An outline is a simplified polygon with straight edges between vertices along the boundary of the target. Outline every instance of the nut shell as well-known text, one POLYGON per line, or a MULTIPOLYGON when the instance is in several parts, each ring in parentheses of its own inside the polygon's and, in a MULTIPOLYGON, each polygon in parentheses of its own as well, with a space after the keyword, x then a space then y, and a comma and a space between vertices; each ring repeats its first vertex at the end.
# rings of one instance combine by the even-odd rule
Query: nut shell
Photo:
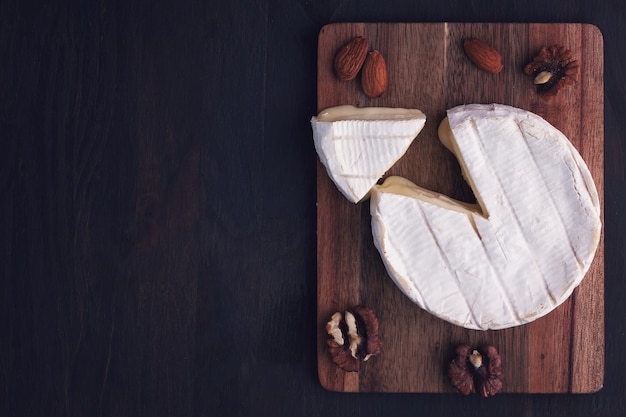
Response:
POLYGON ((378 320, 373 310, 368 307, 357 305, 347 310, 344 314, 337 312, 332 316, 330 321, 326 325, 326 331, 329 337, 326 342, 332 361, 342 369, 348 372, 358 372, 362 362, 366 361, 375 355, 380 354, 382 343, 378 335, 378 320))
POLYGON ((573 52, 561 45, 543 46, 536 56, 524 68, 524 72, 533 78, 537 93, 542 97, 548 99, 557 95, 560 90, 566 86, 574 85, 578 80, 578 76, 580 64, 577 60, 573 59, 573 52))
POLYGON ((382 346, 382 342, 379 337, 378 333, 379 329, 379 322, 374 312, 371 308, 364 306, 358 305, 352 308, 353 311, 360 320, 362 324, 365 341, 363 361, 366 361, 373 356, 380 354, 382 346))
POLYGON ((479 68, 487 72, 494 74, 499 73, 504 67, 502 56, 498 51, 488 44, 481 40, 474 38, 469 38, 464 40, 464 44, 463 44, 465 52, 469 59, 479 68))
POLYGON ((380 52, 376 50, 369 52, 362 69, 361 80, 363 92, 370 97, 375 98, 381 96, 386 91, 388 83, 387 66, 384 58, 380 52))
POLYGON ((481 378, 475 378, 476 389, 481 396, 488 397, 495 395, 501 390, 502 386, 503 373, 502 368, 501 358, 494 346, 486 345, 480 348, 481 352, 486 359, 486 369, 481 378))
POLYGON ((503 375, 501 358, 495 347, 491 345, 484 345, 476 349, 472 349, 468 344, 461 344, 456 347, 454 356, 448 365, 447 374, 452 386, 459 392, 464 395, 468 395, 473 391, 484 397, 490 397, 498 393, 502 388, 503 375))
POLYGON ((327 343, 329 347, 329 351, 333 362, 342 369, 348 372, 358 372, 360 369, 360 364, 359 359, 352 356, 349 350, 346 349, 342 346, 337 345, 336 343, 331 340, 330 339, 327 343))
POLYGON ((346 81, 355 79, 362 67, 367 56, 369 46, 367 38, 362 37, 355 37, 338 51, 335 57, 334 64, 335 73, 340 80, 346 81))
POLYGON ((450 381, 454 388, 462 394, 465 395, 469 395, 473 390, 474 386, 472 373, 470 373, 468 359, 470 352, 470 345, 462 344, 455 348, 455 355, 449 364, 447 373, 450 381))

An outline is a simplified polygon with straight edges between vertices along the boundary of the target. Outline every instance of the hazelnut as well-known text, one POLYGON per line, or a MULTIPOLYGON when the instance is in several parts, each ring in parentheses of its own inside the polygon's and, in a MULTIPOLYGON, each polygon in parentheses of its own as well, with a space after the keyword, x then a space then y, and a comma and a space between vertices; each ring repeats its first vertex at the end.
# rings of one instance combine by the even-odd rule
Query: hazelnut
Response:
POLYGON ((327 343, 333 362, 342 369, 349 372, 359 372, 361 361, 366 361, 381 351, 382 343, 378 336, 379 323, 374 311, 370 308, 362 306, 354 306, 343 314, 339 312, 334 313, 326 325, 326 331, 329 336, 327 343))
POLYGON ((448 377, 455 389, 464 395, 469 395, 473 390, 484 397, 490 397, 501 391, 503 375, 501 358, 494 346, 485 345, 473 350, 468 344, 461 344, 456 347, 454 356, 448 366, 448 377))

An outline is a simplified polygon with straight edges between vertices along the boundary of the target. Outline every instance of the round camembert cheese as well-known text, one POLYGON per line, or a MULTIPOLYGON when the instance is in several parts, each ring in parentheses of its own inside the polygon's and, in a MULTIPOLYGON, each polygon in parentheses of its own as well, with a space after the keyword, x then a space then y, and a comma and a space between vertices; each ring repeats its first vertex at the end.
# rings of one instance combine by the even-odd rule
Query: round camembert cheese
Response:
POLYGON ((406 153, 407 149, 423 128, 427 117, 420 110, 414 109, 374 107, 358 108, 348 105, 343 105, 324 110, 311 120, 314 142, 317 153, 329 176, 344 196, 353 203, 357 203, 367 198, 371 189, 389 168, 406 153))
POLYGON ((469 329, 502 329, 527 323, 547 314, 567 299, 589 269, 599 242, 601 229, 599 198, 589 170, 577 151, 562 133, 538 115, 510 106, 473 104, 451 108, 438 130, 441 141, 458 159, 465 179, 473 190, 478 204, 466 204, 420 187, 401 177, 390 177, 372 190, 370 204, 374 242, 392 279, 413 302, 438 317, 469 329))

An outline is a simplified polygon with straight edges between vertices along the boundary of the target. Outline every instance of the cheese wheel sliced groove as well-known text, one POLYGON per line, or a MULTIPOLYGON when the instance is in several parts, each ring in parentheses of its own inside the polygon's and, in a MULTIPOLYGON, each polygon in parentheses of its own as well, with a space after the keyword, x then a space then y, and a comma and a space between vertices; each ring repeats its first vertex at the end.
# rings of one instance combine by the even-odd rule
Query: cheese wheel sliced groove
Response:
POLYGON ((370 205, 374 243, 391 278, 411 300, 434 315, 457 325, 471 329, 500 329, 525 324, 546 315, 566 300, 580 283, 590 266, 599 242, 601 228, 599 198, 590 172, 577 150, 563 134, 538 115, 513 107, 499 104, 458 106, 450 110, 438 129, 441 141, 458 159, 463 176, 476 196, 476 205, 466 204, 424 189, 404 178, 390 177, 372 189, 370 205))

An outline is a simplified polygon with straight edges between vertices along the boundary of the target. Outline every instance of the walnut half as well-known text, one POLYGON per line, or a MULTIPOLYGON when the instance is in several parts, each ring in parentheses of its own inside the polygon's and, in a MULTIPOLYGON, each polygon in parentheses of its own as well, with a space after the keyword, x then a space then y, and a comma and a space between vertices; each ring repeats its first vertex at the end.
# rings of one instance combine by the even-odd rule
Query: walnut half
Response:
POLYGON ((552 45, 548 47, 542 47, 536 56, 524 68, 525 73, 533 78, 537 93, 541 96, 547 98, 556 96, 560 89, 568 85, 572 85, 577 81, 579 69, 579 65, 578 61, 573 59, 573 53, 562 45, 552 45))
POLYGON ((474 390, 483 397, 489 397, 495 395, 501 390, 503 375, 501 358, 494 346, 489 345, 485 345, 475 349, 466 344, 461 344, 456 347, 454 357, 448 365, 448 376, 450 381, 456 390, 465 395, 469 395, 474 390))
POLYGON ((342 369, 349 372, 359 372, 361 361, 366 361, 381 351, 382 343, 378 336, 379 323, 374 311, 370 308, 358 305, 349 309, 343 314, 339 312, 334 313, 326 326, 326 331, 329 336, 327 343, 333 362, 342 369))

